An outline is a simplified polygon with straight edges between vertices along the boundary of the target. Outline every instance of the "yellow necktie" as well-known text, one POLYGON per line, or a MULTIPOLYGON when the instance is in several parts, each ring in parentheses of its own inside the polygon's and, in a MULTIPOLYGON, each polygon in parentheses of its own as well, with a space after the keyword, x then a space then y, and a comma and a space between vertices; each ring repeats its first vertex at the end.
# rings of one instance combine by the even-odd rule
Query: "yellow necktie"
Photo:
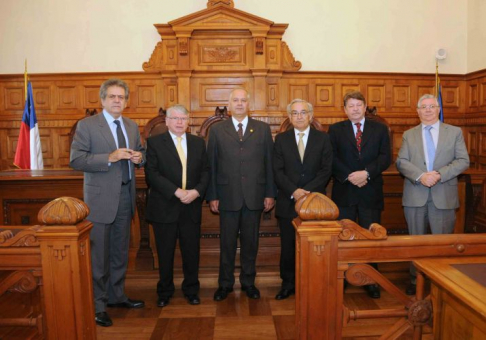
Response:
POLYGON ((176 137, 177 139, 177 144, 176 148, 182 164, 183 173, 182 174, 182 189, 185 190, 186 188, 187 167, 187 163, 186 156, 182 147, 182 137, 176 137))
POLYGON ((305 148, 303 140, 304 133, 298 133, 299 137, 298 145, 298 149, 302 164, 304 158, 305 148))

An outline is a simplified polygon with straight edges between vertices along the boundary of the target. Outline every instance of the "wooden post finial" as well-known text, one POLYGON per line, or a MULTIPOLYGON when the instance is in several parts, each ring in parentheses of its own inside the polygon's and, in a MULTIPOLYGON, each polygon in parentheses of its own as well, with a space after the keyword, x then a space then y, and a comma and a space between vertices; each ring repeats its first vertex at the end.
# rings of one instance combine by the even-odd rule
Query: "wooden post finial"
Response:
POLYGON ((74 225, 84 220, 89 215, 89 209, 83 201, 76 198, 68 197, 60 197, 48 203, 38 212, 38 221, 47 225, 74 225))
POLYGON ((300 198, 295 205, 295 210, 299 216, 301 220, 305 221, 308 220, 326 220, 331 221, 337 219, 339 215, 339 210, 335 203, 330 199, 326 196, 322 194, 317 192, 313 192, 300 198))

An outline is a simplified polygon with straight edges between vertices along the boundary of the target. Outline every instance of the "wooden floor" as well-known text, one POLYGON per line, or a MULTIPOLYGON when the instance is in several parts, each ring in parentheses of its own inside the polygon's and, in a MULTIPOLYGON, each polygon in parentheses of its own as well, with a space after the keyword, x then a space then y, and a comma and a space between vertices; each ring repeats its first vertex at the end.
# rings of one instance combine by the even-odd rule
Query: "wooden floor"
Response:
MULTIPOLYGON (((180 278, 176 285, 176 292, 169 305, 163 309, 156 306, 157 295, 155 288, 157 280, 156 272, 138 272, 130 274, 125 285, 128 297, 145 300, 146 307, 138 310, 112 309, 107 310, 114 323, 112 327, 97 327, 98 339, 222 339, 226 340, 235 339, 295 339, 295 297, 280 301, 273 299, 281 286, 277 271, 259 274, 257 284, 262 296, 260 300, 251 300, 237 287, 224 301, 218 302, 213 301, 213 295, 217 285, 216 277, 203 274, 200 293, 201 304, 193 307, 187 303, 180 289, 180 278)), ((398 303, 387 292, 382 292, 381 299, 374 300, 369 298, 362 288, 350 286, 346 289, 345 300, 346 307, 360 309, 379 309, 399 307, 398 303)), ((367 320, 353 322, 343 330, 344 339, 375 339, 394 323, 397 319, 382 319, 377 321, 367 320)), ((426 334, 423 339, 432 339, 431 334, 426 334)), ((405 290, 406 281, 398 285, 405 290)), ((400 339, 411 339, 410 334, 400 339)))

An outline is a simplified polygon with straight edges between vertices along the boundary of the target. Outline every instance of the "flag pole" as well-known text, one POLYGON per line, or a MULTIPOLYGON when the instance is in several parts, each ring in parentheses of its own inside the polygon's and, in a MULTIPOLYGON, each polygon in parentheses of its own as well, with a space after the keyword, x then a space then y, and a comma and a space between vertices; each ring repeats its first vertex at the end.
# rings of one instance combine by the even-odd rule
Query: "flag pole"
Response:
POLYGON ((27 59, 25 59, 25 63, 24 80, 24 86, 25 100, 27 100, 27 94, 28 96, 27 89, 28 84, 27 67, 27 59))
POLYGON ((438 77, 438 60, 436 57, 436 65, 435 82, 435 96, 437 99, 438 95, 439 88, 438 77))

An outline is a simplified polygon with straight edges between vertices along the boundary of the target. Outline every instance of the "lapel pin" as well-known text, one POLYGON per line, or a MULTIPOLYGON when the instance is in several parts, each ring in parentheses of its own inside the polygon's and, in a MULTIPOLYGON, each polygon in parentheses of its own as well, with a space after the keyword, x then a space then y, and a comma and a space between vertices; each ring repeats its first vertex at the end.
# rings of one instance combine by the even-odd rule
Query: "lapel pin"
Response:
POLYGON ((250 129, 251 134, 253 131, 253 129, 250 129))

